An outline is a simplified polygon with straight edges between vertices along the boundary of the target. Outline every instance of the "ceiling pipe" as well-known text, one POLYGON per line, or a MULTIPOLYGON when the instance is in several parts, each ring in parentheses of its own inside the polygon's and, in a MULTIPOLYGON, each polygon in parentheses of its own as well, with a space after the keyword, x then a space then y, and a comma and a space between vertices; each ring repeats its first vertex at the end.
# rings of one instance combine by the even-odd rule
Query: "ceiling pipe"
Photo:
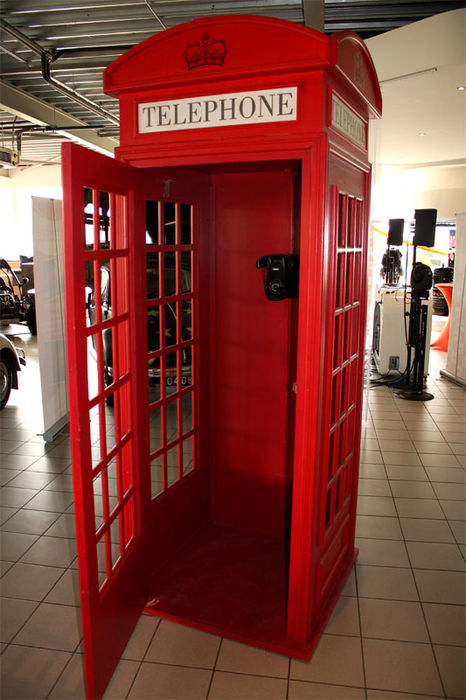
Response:
POLYGON ((1 29, 13 37, 41 58, 41 70, 43 79, 58 91, 90 111, 119 126, 119 118, 115 116, 110 112, 102 108, 91 100, 65 85, 51 76, 50 71, 50 64, 54 59, 55 51, 45 49, 4 20, 0 18, 0 25, 1 29))

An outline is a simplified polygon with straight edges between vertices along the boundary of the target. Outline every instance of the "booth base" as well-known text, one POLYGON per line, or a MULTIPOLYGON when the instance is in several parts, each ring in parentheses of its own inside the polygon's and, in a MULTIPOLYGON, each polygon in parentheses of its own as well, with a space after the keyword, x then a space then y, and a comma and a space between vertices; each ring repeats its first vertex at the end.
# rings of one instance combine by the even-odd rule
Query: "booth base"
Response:
POLYGON ((287 550, 283 541, 210 523, 200 530, 176 556, 154 575, 145 612, 178 623, 271 651, 308 661, 354 563, 355 555, 342 572, 339 584, 316 622, 313 635, 305 644, 300 644, 286 635, 288 590, 287 550))

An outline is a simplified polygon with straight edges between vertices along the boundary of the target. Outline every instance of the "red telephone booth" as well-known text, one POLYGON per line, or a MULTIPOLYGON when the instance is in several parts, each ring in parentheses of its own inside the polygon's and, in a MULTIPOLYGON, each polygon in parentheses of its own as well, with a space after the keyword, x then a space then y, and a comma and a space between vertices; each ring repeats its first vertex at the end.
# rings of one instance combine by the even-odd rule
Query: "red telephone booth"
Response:
POLYGON ((362 40, 347 31, 330 37, 304 27, 271 18, 235 16, 203 19, 162 32, 121 56, 105 72, 105 91, 120 97, 122 142, 115 161, 68 143, 63 150, 70 418, 87 687, 88 697, 100 697, 142 611, 304 660, 310 656, 355 560, 354 537, 361 412, 366 284, 366 252, 370 175, 367 153, 367 119, 380 116, 381 98, 373 64, 362 40))

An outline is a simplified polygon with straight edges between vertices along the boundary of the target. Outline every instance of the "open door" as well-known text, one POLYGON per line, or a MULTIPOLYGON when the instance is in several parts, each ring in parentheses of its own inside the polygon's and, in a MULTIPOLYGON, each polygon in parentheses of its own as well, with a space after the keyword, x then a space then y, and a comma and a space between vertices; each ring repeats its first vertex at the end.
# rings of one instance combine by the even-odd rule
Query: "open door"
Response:
POLYGON ((151 598, 151 578, 189 536, 208 519, 208 460, 202 449, 202 432, 207 429, 208 393, 198 390, 209 370, 208 327, 198 308, 207 305, 199 278, 206 277, 209 269, 208 239, 198 235, 199 220, 207 221, 207 177, 183 168, 138 169, 71 144, 64 144, 63 161, 67 346, 71 441, 87 696, 93 698, 102 696, 142 610, 151 598))
POLYGON ((136 200, 140 175, 139 170, 67 142, 63 148, 65 259, 67 333, 67 355, 72 459, 87 694, 89 698, 101 697, 145 603, 145 584, 143 552, 144 491, 141 482, 137 423, 139 418, 134 356, 136 352, 133 309, 135 300, 132 241, 138 222, 136 200))

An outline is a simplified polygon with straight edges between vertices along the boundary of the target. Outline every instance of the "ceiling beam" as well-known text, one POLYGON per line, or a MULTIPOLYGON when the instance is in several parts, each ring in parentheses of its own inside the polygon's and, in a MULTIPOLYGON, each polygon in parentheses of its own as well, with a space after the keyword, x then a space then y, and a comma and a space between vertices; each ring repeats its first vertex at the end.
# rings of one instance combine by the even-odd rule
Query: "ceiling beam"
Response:
POLYGON ((95 129, 81 129, 77 132, 73 131, 73 127, 86 125, 84 122, 24 91, 4 81, 0 81, 0 109, 4 110, 21 119, 26 120, 33 124, 45 126, 51 126, 60 125, 61 129, 56 133, 83 145, 88 146, 106 155, 114 156, 114 149, 119 143, 117 138, 98 136, 95 129), (70 128, 69 132, 66 127, 70 128))
POLYGON ((320 32, 324 32, 324 0, 302 0, 304 21, 305 25, 320 32))

